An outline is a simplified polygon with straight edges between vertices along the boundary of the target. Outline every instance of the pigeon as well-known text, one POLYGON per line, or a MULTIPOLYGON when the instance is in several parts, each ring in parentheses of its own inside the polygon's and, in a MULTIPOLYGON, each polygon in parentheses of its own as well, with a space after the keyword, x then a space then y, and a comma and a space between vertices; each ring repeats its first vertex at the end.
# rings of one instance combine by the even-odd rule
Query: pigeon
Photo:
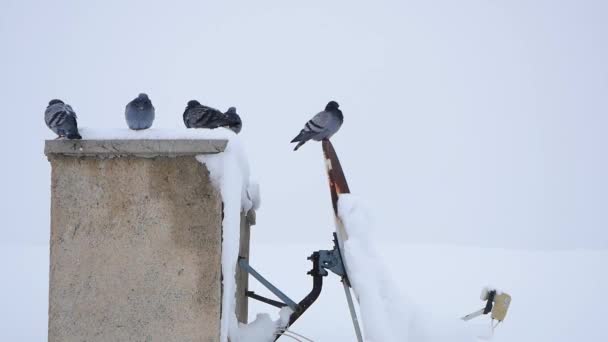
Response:
POLYGON ((187 128, 203 128, 214 129, 220 127, 227 127, 236 133, 240 132, 242 125, 240 118, 236 112, 236 108, 232 107, 225 113, 224 113, 214 108, 202 105, 196 100, 189 101, 183 116, 184 123, 187 128))
POLYGON ((310 120, 306 123, 304 128, 300 132, 290 143, 298 142, 293 151, 297 150, 310 139, 317 141, 328 139, 338 131, 343 122, 343 116, 338 103, 334 101, 331 101, 326 105, 325 110, 317 114, 310 120))
POLYGON ((151 127, 155 117, 155 109, 152 104, 146 93, 142 93, 136 98, 128 103, 125 109, 125 116, 128 127, 133 130, 142 130, 147 129, 151 127))
POLYGON ((187 128, 218 128, 222 122, 223 118, 223 113, 217 109, 202 105, 196 100, 189 101, 185 110, 183 116, 184 123, 187 128))
POLYGON ((226 127, 230 129, 235 133, 237 134, 241 131, 242 127, 242 122, 239 115, 237 114, 236 109, 235 107, 230 107, 226 113, 224 114, 223 121, 221 125, 221 126, 226 127))
POLYGON ((49 103, 45 111, 45 121, 47 126, 58 135, 58 138, 77 139, 82 139, 82 138, 78 131, 76 114, 70 105, 66 104, 62 101, 57 99, 53 99, 49 103))

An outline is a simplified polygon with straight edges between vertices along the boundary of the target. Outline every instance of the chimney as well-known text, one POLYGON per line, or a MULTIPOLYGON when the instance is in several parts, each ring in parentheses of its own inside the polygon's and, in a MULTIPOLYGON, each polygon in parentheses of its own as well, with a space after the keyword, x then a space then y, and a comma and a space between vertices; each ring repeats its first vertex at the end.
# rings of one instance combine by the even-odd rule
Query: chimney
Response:
MULTIPOLYGON (((201 140, 46 140, 45 152, 51 164, 51 227, 50 246, 49 341, 219 341, 222 294, 221 254, 222 248, 222 199, 218 189, 212 185, 208 169, 194 158, 198 155, 223 153, 228 140, 201 140)), ((239 271, 237 275, 237 316, 242 323, 247 320, 247 275, 239 271)), ((254 224, 255 212, 241 214, 240 256, 249 257, 249 226, 254 224)))

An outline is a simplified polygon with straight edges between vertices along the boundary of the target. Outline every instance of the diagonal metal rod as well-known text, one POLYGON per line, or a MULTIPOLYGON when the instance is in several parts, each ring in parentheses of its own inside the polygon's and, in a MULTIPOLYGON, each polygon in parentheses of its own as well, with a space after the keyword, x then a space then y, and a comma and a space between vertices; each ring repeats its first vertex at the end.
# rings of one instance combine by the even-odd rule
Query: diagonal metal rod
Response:
POLYGON ((294 311, 298 310, 298 305, 286 295, 268 281, 254 269, 249 265, 246 259, 242 258, 239 261, 239 265, 243 268, 263 285, 294 311))
POLYGON ((345 281, 342 281, 343 286, 346 296, 350 312, 358 342, 363 342, 362 334, 361 331, 357 315, 355 309, 353 301, 351 292, 349 287, 345 281))
POLYGON ((276 307, 281 308, 288 306, 284 303, 261 296, 252 291, 247 291, 246 294, 247 297, 257 300, 276 307))

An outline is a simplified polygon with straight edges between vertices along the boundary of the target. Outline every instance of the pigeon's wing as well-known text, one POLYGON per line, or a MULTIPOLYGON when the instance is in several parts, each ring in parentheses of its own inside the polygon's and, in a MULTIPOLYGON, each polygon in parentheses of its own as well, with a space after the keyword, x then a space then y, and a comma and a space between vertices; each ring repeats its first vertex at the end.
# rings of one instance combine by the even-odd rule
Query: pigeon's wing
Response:
POLYGON ((209 127, 212 128, 216 128, 220 127, 225 116, 224 113, 223 113, 218 110, 213 108, 209 108, 210 112, 208 124, 213 127, 209 127))
POLYGON ((323 132, 331 121, 332 117, 331 113, 323 111, 316 115, 306 123, 304 128, 300 132, 291 142, 305 141, 322 132, 323 132))
POLYGON ((44 115, 46 125, 50 127, 50 122, 54 114, 57 110, 56 105, 51 105, 46 108, 44 115))
POLYGON ((54 131, 56 127, 61 126, 68 118, 72 116, 64 104, 55 104, 48 107, 45 112, 45 121, 48 127, 54 131))
POLYGON ((65 109, 67 113, 75 118, 77 118, 76 112, 73 110, 71 106, 66 104, 65 107, 65 109))
POLYGON ((206 106, 202 106, 198 107, 192 108, 186 110, 184 114, 184 120, 186 127, 191 128, 218 128, 221 122, 223 115, 219 110, 206 106))
POLYGON ((81 138, 78 131, 76 115, 72 108, 68 105, 60 104, 55 104, 48 107, 45 112, 45 121, 48 127, 60 137, 64 137, 80 139, 81 138))
POLYGON ((223 118, 223 113, 216 109, 211 107, 205 106, 199 108, 202 113, 199 117, 197 122, 193 123, 196 125, 199 125, 204 128, 217 128, 221 125, 223 118))
POLYGON ((186 108, 183 114, 183 121, 186 128, 192 128, 190 124, 189 115, 190 117, 190 108, 186 108))
POLYGON ((82 139, 78 131, 77 118, 73 115, 67 114, 65 120, 61 124, 56 127, 57 133, 59 136, 66 137, 70 139, 82 139))
POLYGON ((311 127, 311 130, 316 131, 320 131, 327 127, 328 123, 330 122, 332 118, 332 114, 330 112, 322 111, 314 116, 311 120, 308 121, 306 125, 311 127))

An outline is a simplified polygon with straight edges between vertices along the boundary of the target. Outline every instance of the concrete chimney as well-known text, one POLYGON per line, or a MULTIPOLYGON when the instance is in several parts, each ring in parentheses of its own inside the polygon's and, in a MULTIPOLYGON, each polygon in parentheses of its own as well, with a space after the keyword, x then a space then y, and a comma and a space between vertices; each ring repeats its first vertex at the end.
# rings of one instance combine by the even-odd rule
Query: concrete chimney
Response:
MULTIPOLYGON (((45 152, 52 166, 50 260, 49 325, 48 340, 53 342, 82 341, 219 341, 222 287, 221 260, 222 236, 222 198, 211 182, 207 168, 195 159, 195 155, 223 153, 227 140, 52 140, 46 142, 45 152)), ((240 322, 246 322, 247 312, 247 276, 240 271, 237 275, 237 314, 240 322)), ((256 215, 252 212, 242 214, 240 256, 249 257, 249 229, 256 215)))

